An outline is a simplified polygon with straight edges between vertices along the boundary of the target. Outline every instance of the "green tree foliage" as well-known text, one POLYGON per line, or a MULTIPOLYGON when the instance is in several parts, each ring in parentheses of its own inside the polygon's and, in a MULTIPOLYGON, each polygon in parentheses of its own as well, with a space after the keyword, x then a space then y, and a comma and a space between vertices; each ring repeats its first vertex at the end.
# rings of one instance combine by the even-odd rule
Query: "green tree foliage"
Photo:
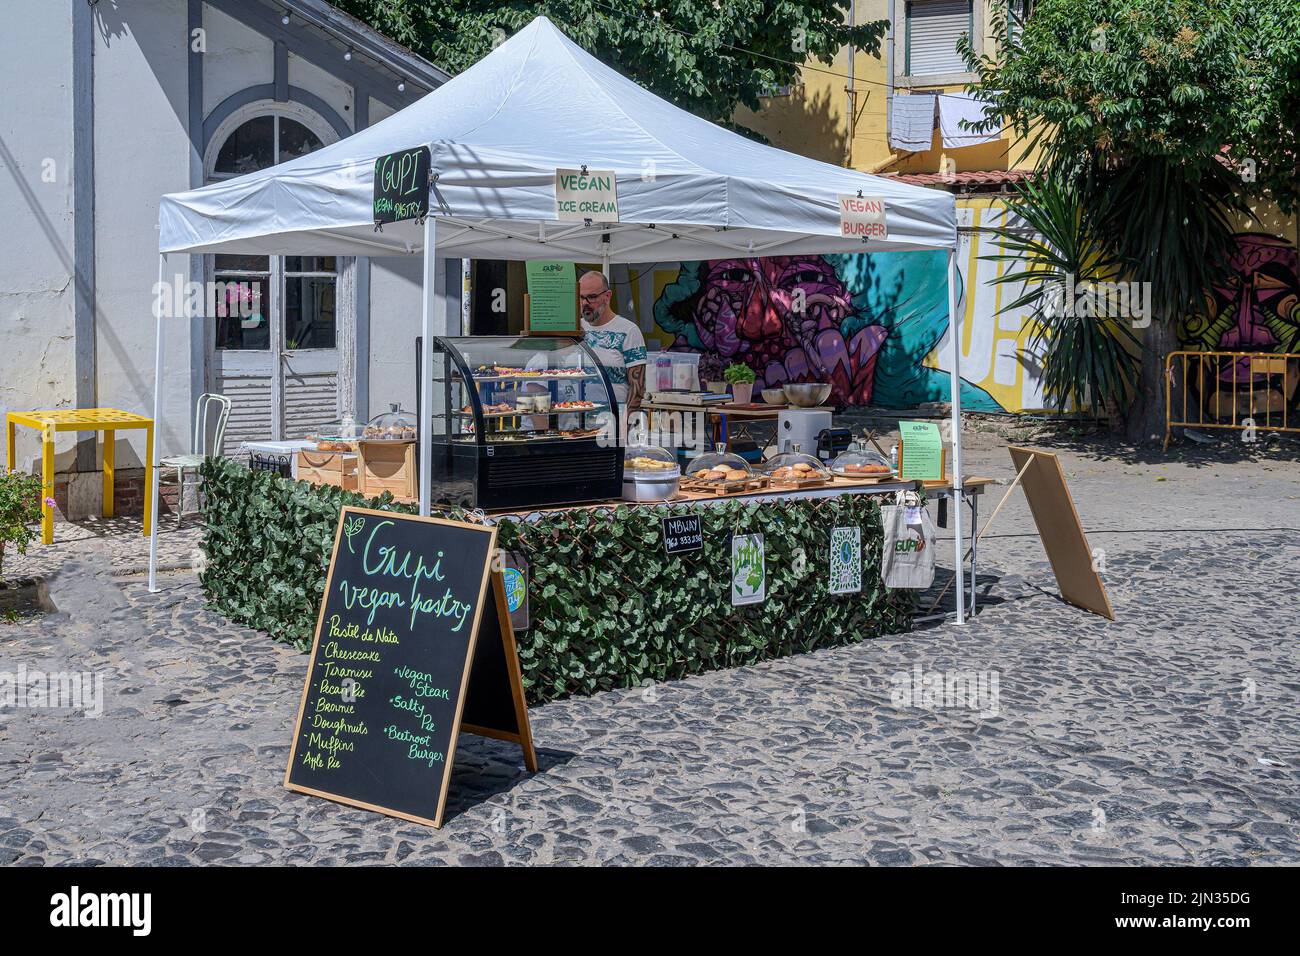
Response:
MULTIPOLYGON (((1295 131, 1297 14, 1292 0, 1040 0, 1012 40, 979 57, 967 42, 963 48, 982 94, 995 106, 985 126, 1007 119, 1024 139, 1041 175, 1061 180, 1076 198, 1097 242, 1118 260, 1128 279, 1150 283, 1156 321, 1145 336, 1140 380, 1129 417, 1129 437, 1151 442, 1163 431, 1165 355, 1177 345, 1172 323, 1203 307, 1204 292, 1221 273, 1230 249, 1233 215, 1245 212, 1245 200, 1266 193, 1286 209, 1296 206, 1295 131)), ((994 30, 1005 37, 1006 4, 999 1, 993 15, 994 30)))
POLYGON ((710 121, 728 123, 738 104, 757 110, 760 96, 799 78, 799 64, 810 57, 828 63, 849 42, 868 55, 878 54, 887 21, 847 26, 848 0, 544 0, 540 2, 507 2, 403 0, 335 0, 336 5, 453 73, 464 70, 538 15, 545 15, 580 46, 656 94, 710 121))

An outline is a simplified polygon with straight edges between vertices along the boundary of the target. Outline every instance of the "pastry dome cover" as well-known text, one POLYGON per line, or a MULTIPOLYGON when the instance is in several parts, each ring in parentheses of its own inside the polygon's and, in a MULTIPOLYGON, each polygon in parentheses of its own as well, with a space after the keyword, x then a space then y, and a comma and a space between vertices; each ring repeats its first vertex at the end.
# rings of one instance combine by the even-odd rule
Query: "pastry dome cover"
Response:
POLYGON ((687 477, 709 480, 736 480, 752 477, 753 471, 745 460, 736 454, 727 452, 725 444, 719 443, 715 445, 715 451, 698 456, 687 466, 687 477), (741 473, 732 478, 737 471, 741 473))
POLYGON ((411 441, 417 439, 417 431, 414 414, 400 409, 399 405, 391 403, 389 411, 375 416, 366 425, 360 438, 366 441, 411 441))
POLYGON ((642 444, 634 444, 626 447, 624 461, 625 474, 631 473, 643 477, 663 477, 679 475, 679 470, 676 460, 670 452, 660 447, 642 444))
POLYGON ((834 459, 830 468, 834 474, 846 477, 872 477, 892 474, 893 470, 885 456, 855 440, 849 448, 834 459))

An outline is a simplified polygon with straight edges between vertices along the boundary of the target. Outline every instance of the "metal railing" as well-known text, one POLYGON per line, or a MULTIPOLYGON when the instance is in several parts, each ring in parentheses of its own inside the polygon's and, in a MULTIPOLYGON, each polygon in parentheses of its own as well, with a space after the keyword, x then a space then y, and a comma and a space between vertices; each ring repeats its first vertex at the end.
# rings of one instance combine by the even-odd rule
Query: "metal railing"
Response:
POLYGON ((1166 432, 1163 446, 1167 450, 1173 427, 1232 429, 1245 432, 1249 429, 1285 432, 1300 432, 1300 424, 1297 420, 1297 400, 1300 396, 1300 354, 1263 352, 1199 351, 1175 351, 1168 354, 1166 362, 1166 432), (1179 386, 1180 397, 1176 405, 1174 395, 1175 383, 1179 386))

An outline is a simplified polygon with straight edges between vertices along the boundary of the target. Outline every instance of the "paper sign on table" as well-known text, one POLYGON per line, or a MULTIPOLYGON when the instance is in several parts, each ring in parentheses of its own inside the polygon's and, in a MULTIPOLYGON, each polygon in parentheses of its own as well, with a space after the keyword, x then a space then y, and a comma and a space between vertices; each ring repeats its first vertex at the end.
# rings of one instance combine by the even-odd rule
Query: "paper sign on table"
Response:
POLYGON ((899 480, 944 480, 944 474, 942 433, 935 422, 899 421, 899 431, 902 448, 899 461, 899 480))

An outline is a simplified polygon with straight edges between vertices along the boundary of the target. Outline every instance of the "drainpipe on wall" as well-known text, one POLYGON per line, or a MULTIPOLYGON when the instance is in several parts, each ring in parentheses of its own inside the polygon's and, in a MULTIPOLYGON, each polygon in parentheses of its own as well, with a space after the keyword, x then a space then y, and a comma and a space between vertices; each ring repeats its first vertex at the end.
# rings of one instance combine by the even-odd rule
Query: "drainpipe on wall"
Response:
MULTIPOLYGON (((95 260, 94 93, 94 69, 95 27, 93 6, 73 0, 72 9, 73 195, 74 377, 74 403, 77 408, 97 407, 95 260)), ((78 437, 73 471, 90 473, 97 470, 96 433, 78 437)))
MULTIPOLYGON (((844 163, 845 167, 852 168, 853 162, 853 147, 855 123, 855 100, 854 79, 856 52, 854 45, 851 41, 848 46, 848 61, 846 93, 846 139, 844 163)), ((856 24, 856 0, 851 0, 848 13, 848 24, 851 30, 856 24)))
MULTIPOLYGON (((894 36, 893 17, 894 7, 892 3, 887 9, 890 14, 889 23, 885 40, 887 84, 886 89, 886 119, 885 128, 886 146, 892 150, 889 145, 892 117, 892 102, 894 94, 894 36)), ((893 157, 884 164, 873 168, 873 172, 885 167, 900 157, 893 157)))

